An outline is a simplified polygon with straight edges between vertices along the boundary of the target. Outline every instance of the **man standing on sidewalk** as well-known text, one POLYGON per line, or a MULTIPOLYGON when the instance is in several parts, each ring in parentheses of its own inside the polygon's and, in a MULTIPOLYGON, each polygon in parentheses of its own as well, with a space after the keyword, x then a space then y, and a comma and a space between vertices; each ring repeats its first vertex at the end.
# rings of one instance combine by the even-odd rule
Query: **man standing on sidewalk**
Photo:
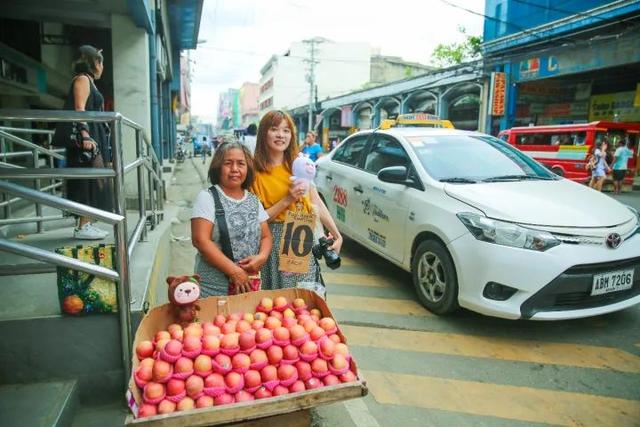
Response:
POLYGON ((319 157, 323 156, 323 151, 321 146, 316 141, 316 133, 313 131, 309 131, 306 136, 304 142, 305 144, 302 150, 302 152, 306 155, 313 161, 317 161, 319 157))
POLYGON ((210 149, 209 144, 209 140, 207 136, 203 136, 201 149, 202 151, 202 163, 205 164, 207 156, 208 153, 210 149))

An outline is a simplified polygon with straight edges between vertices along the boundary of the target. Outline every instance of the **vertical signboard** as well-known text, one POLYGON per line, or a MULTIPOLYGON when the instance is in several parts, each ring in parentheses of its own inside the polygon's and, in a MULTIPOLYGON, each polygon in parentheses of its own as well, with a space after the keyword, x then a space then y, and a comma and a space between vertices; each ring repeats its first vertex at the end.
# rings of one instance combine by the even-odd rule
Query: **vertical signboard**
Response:
POLYGON ((491 107, 490 114, 494 116, 503 116, 505 113, 506 89, 506 76, 504 72, 493 72, 491 76, 491 107))

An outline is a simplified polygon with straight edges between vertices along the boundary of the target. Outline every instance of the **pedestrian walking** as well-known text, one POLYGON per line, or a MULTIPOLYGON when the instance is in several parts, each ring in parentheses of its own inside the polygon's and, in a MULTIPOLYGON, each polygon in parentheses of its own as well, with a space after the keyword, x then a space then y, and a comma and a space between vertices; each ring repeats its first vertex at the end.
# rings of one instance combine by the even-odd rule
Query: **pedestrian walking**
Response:
POLYGON ((632 150, 628 148, 628 144, 624 139, 620 139, 619 145, 614 154, 613 165, 613 170, 614 190, 615 194, 620 194, 623 180, 627 172, 628 166, 628 161, 634 154, 632 150))
POLYGON ((202 148, 201 146, 202 154, 202 164, 205 164, 207 156, 207 154, 209 150, 209 140, 207 136, 203 136, 202 139, 202 148))
POLYGON ((317 136, 315 131, 309 131, 306 135, 302 152, 306 155, 313 161, 317 161, 319 157, 323 156, 323 151, 321 146, 316 141, 317 136))
POLYGON ((191 220, 192 242, 198 252, 195 263, 195 272, 200 275, 201 292, 202 296, 227 295, 230 283, 238 293, 251 291, 249 276, 257 274, 268 258, 271 251, 271 235, 267 222, 268 216, 258 198, 247 190, 251 185, 255 176, 253 163, 250 152, 238 142, 231 142, 219 146, 214 155, 207 175, 212 185, 208 190, 201 190, 194 203, 191 220), (224 224, 218 221, 218 203, 222 206, 224 224))
POLYGON ((252 123, 247 127, 246 132, 243 139, 243 143, 249 150, 253 155, 255 152, 256 143, 257 127, 256 125, 252 123))
MULTIPOLYGON (((256 171, 255 179, 251 188, 261 201, 269 216, 269 226, 273 241, 271 255, 261 271, 263 284, 263 289, 278 289, 295 287, 298 282, 321 282, 319 264, 312 255, 309 259, 308 273, 292 273, 279 270, 280 256, 280 244, 283 234, 283 224, 288 211, 299 212, 307 214, 314 213, 319 216, 320 221, 330 232, 329 237, 335 241, 329 248, 339 254, 343 239, 326 207, 312 184, 306 192, 304 184, 292 182, 292 164, 298 153, 295 124, 287 113, 278 110, 266 113, 259 123, 254 160, 256 171)), ((320 236, 314 236, 316 242, 320 236)))
MULTIPOLYGON (((66 148, 66 166, 72 168, 108 167, 111 162, 111 151, 108 125, 101 123, 73 122, 75 123, 62 123, 57 126, 53 140, 53 145, 66 148)), ((104 98, 94 83, 102 76, 104 65, 102 51, 92 46, 84 45, 78 49, 78 57, 72 65, 74 76, 62 109, 80 111, 104 111, 104 98)), ((107 211, 113 211, 113 191, 108 179, 84 179, 66 180, 66 196, 69 200, 107 211)), ((94 226, 90 217, 76 216, 77 220, 73 235, 75 239, 92 240, 100 240, 105 238, 109 233, 94 226)))
POLYGON ((591 179, 589 185, 592 188, 598 191, 602 190, 603 183, 606 176, 611 170, 606 160, 608 142, 606 138, 596 142, 596 148, 593 154, 591 174, 592 173, 591 179))

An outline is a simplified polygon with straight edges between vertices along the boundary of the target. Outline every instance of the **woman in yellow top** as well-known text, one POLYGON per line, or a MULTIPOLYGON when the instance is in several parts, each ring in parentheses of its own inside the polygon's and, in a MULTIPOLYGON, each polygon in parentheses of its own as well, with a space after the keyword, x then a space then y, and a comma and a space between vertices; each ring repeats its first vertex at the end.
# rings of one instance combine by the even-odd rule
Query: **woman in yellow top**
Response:
MULTIPOLYGON (((291 182, 293 160, 298 156, 298 148, 295 125, 292 119, 287 113, 275 110, 268 113, 260 120, 254 157, 256 173, 251 190, 257 195, 269 216, 269 225, 273 238, 273 246, 269 259, 261 270, 263 289, 279 289, 293 287, 299 282, 320 282, 319 266, 312 254, 309 259, 309 271, 301 274, 279 271, 280 240, 287 211, 295 211, 299 209, 306 213, 314 212, 313 206, 317 207, 316 212, 322 224, 331 233, 328 237, 334 239, 334 243, 329 248, 339 254, 343 239, 326 207, 320 198, 314 186, 310 184, 308 193, 304 185, 291 182)), ((315 236, 315 241, 320 236, 315 236)))

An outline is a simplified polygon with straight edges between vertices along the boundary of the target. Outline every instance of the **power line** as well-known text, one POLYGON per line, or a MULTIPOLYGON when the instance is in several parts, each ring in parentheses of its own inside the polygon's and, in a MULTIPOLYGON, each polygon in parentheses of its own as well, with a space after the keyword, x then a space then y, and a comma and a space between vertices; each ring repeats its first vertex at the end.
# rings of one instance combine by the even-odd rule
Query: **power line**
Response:
MULTIPOLYGON (((249 55, 254 56, 274 56, 288 58, 303 59, 309 59, 305 56, 289 55, 276 55, 258 52, 223 48, 212 46, 200 46, 199 49, 212 50, 233 53, 249 55)), ((323 62, 334 62, 357 63, 368 63, 371 61, 369 60, 343 59, 323 58, 322 59, 323 62)))

